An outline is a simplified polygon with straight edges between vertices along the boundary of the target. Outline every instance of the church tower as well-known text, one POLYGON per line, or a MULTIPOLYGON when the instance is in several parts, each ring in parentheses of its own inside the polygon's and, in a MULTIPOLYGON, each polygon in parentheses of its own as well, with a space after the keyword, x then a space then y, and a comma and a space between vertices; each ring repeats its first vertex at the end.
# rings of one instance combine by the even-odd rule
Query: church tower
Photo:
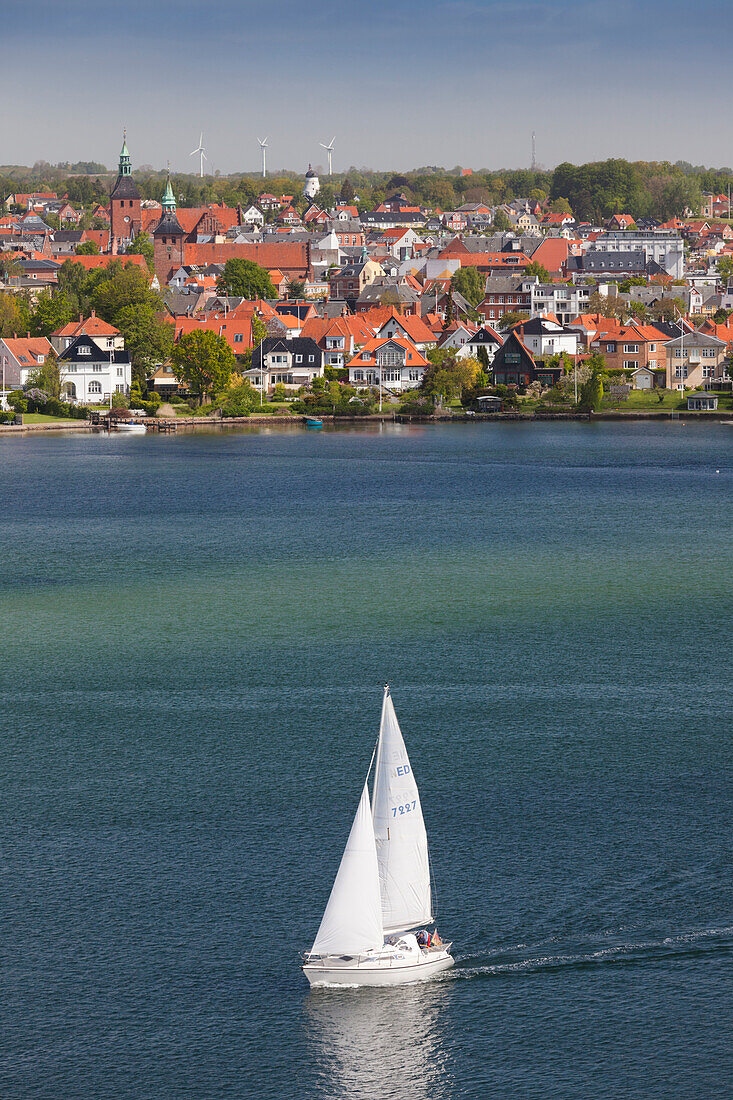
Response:
POLYGON ((185 234, 176 214, 176 203, 169 175, 162 201, 162 217, 153 231, 154 247, 154 263, 156 275, 162 289, 166 287, 171 277, 183 264, 184 238, 185 234))
POLYGON ((110 196, 110 223, 113 250, 126 247, 140 231, 142 222, 140 193, 132 177, 131 160, 126 143, 126 131, 123 135, 123 143, 120 155, 118 176, 110 196))

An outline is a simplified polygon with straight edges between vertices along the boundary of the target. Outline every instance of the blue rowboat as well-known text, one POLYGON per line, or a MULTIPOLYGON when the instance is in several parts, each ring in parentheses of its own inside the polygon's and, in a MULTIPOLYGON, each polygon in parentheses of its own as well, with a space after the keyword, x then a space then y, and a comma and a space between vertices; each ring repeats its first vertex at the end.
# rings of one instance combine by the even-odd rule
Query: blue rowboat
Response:
POLYGON ((305 424, 307 428, 322 428, 323 424, 323 420, 319 418, 309 416, 305 416, 305 424))

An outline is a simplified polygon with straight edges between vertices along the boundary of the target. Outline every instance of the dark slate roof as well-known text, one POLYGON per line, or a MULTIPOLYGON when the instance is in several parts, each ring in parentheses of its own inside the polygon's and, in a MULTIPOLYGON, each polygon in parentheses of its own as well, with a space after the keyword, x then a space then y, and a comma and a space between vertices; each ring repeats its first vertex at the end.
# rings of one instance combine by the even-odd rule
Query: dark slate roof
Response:
POLYGON ((156 226, 153 232, 153 236, 172 235, 185 235, 184 231, 180 224, 175 211, 170 212, 165 212, 156 226))
POLYGON ((130 354, 125 350, 109 350, 101 348, 95 340, 85 334, 81 334, 58 356, 59 360, 70 362, 84 362, 88 363, 101 362, 123 365, 130 363, 130 354), (90 346, 92 350, 92 355, 83 355, 79 353, 79 348, 83 346, 90 346))
POLYGON ((252 356, 252 368, 260 368, 262 363, 262 356, 275 352, 281 352, 304 355, 304 363, 309 362, 306 357, 315 356, 313 363, 317 365, 322 362, 322 352, 317 343, 312 338, 300 337, 291 338, 281 337, 266 337, 259 346, 253 349, 252 356))
POLYGON ((481 327, 473 334, 468 342, 470 344, 491 344, 502 343, 501 337, 497 334, 485 327, 481 327))
POLYGON ((119 175, 111 193, 111 198, 118 199, 140 199, 141 197, 139 190, 132 177, 128 176, 119 175))
POLYGON ((80 243, 84 230, 58 230, 53 232, 53 241, 59 243, 80 243))
POLYGON ((596 250, 587 252, 583 258, 583 270, 590 271, 643 271, 647 265, 646 256, 644 250, 634 251, 609 251, 596 250))

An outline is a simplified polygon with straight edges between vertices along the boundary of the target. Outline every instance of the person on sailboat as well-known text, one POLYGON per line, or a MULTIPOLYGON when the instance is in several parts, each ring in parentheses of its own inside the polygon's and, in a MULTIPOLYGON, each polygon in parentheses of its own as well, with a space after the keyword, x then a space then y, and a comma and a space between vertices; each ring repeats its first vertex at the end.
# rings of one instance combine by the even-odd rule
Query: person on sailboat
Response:
POLYGON ((422 948, 428 947, 430 943, 430 935, 426 929, 420 929, 416 934, 417 944, 422 948))

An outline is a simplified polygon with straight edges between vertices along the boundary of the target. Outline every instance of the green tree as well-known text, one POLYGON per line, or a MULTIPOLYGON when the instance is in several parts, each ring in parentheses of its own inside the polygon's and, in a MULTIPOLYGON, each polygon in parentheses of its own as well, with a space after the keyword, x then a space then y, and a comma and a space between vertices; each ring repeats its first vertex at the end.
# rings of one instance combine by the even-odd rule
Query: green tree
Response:
POLYGON ((485 292, 485 277, 473 266, 466 266, 458 269, 454 274, 451 281, 452 288, 462 294, 472 305, 476 306, 483 300, 485 292))
POLYGON ((305 291, 305 286, 302 281, 295 279, 291 279, 288 283, 286 292, 288 299, 295 300, 302 299, 305 291))
POLYGON ((477 379, 482 373, 479 361, 472 358, 457 357, 453 351, 442 349, 433 349, 429 355, 430 365, 425 371, 420 387, 421 392, 427 397, 439 400, 463 397, 465 392, 475 386, 477 379))
POLYGON ((549 283, 552 281, 549 273, 547 269, 537 261, 531 261, 526 267, 524 271, 524 276, 529 277, 537 276, 541 283, 549 283))
POLYGON ((211 330, 199 330, 182 335, 173 350, 172 359, 176 375, 197 397, 201 405, 208 394, 222 389, 227 386, 230 380, 234 364, 234 356, 225 339, 211 330))
POLYGON ((511 229, 511 223, 506 213, 502 209, 497 209, 493 221, 493 229, 497 232, 504 232, 511 229))
POLYGON ((342 184, 339 197, 341 202, 348 204, 353 203, 355 192, 348 176, 346 176, 342 184))
POLYGON ((600 409, 604 390, 604 382, 607 378, 605 359, 600 353, 593 353, 585 362, 586 369, 590 369, 590 375, 580 388, 580 403, 595 412, 600 409))
POLYGON ((133 380, 137 381, 142 390, 146 388, 148 375, 161 363, 171 355, 173 347, 173 326, 163 320, 160 315, 148 301, 122 307, 116 315, 115 324, 123 335, 126 349, 130 353, 133 380))
POLYGON ((222 274, 217 281, 217 293, 244 298, 251 300, 258 299, 276 299, 278 296, 267 271, 254 262, 238 258, 227 260, 222 274))
POLYGON ((508 311, 501 316, 498 322, 498 328, 503 331, 511 328, 520 323, 529 319, 529 313, 522 311, 508 311))
POLYGON ((40 296, 30 318, 30 330, 33 336, 48 336, 71 321, 74 314, 71 304, 64 294, 44 294, 40 296))
POLYGON ((27 301, 24 297, 9 291, 0 292, 0 338, 11 337, 19 334, 23 334, 30 330, 30 314, 27 301))
POLYGON ((717 268, 718 278, 725 287, 733 277, 733 257, 729 256, 723 256, 717 260, 717 268))
POLYGON ((567 199, 563 197, 559 197, 551 202, 550 207, 551 212, 565 214, 572 216, 573 212, 570 204, 567 199))
POLYGON ((76 255, 96 255, 100 253, 100 248, 96 241, 92 240, 88 240, 79 244, 76 249, 76 255))
POLYGON ((260 394, 252 385, 248 379, 244 379, 218 395, 217 401, 220 405, 222 415, 235 417, 248 416, 260 401, 260 394))
POLYGON ((141 232, 134 239, 127 249, 127 255, 140 255, 145 258, 148 268, 152 272, 154 269, 154 244, 152 239, 147 233, 141 232))

